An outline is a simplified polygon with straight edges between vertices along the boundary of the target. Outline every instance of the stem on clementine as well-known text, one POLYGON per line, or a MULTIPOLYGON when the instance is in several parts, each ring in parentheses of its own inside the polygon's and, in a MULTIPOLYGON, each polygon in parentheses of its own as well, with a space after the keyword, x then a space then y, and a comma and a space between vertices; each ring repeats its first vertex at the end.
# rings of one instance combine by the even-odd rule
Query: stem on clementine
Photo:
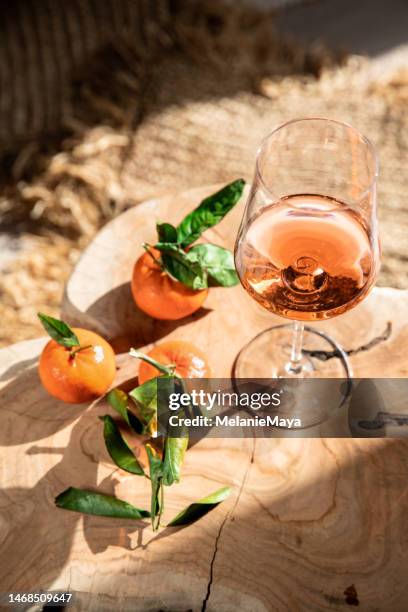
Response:
POLYGON ((132 348, 129 350, 129 355, 135 358, 141 359, 151 365, 157 369, 162 373, 166 375, 171 376, 175 375, 174 371, 177 365, 173 364, 167 364, 165 365, 158 362, 152 358, 147 355, 132 348))
POLYGON ((81 352, 87 349, 92 348, 93 345, 86 345, 84 346, 80 346, 76 349, 75 350, 71 350, 70 355, 70 359, 74 359, 77 353, 81 352))

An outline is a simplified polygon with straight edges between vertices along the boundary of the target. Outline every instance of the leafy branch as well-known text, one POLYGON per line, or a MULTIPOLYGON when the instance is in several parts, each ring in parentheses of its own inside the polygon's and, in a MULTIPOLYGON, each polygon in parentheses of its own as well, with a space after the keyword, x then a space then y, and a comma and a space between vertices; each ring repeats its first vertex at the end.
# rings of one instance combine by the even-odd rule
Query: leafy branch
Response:
POLYGON ((169 223, 160 223, 156 225, 158 240, 155 245, 143 244, 144 248, 159 266, 163 270, 172 278, 195 290, 200 290, 215 286, 229 287, 237 284, 239 280, 235 269, 233 255, 230 251, 222 247, 208 243, 201 243, 194 246, 190 246, 207 230, 220 222, 239 200, 242 194, 245 184, 244 179, 238 179, 202 201, 199 206, 187 215, 177 227, 169 223), (160 252, 160 259, 153 254, 152 249, 160 252))
MULTIPOLYGON (((59 508, 93 515, 136 520, 150 518, 153 530, 159 530, 164 506, 164 488, 180 481, 181 470, 188 444, 187 431, 179 432, 177 437, 169 435, 153 441, 157 433, 157 382, 159 378, 177 379, 178 383, 182 385, 182 381, 177 375, 173 366, 164 365, 144 354, 131 349, 130 355, 145 361, 159 370, 161 375, 148 381, 132 390, 129 395, 119 389, 111 390, 106 397, 107 401, 120 417, 122 426, 127 427, 136 434, 146 436, 146 451, 148 460, 149 474, 147 474, 121 432, 120 428, 110 415, 102 416, 104 441, 108 452, 114 463, 121 469, 136 476, 141 476, 149 479, 151 486, 151 497, 150 510, 143 510, 113 496, 87 490, 70 487, 57 496, 55 503, 59 508)), ((210 495, 192 503, 174 517, 167 525, 175 527, 186 526, 198 520, 227 498, 232 492, 231 487, 223 487, 210 495)))

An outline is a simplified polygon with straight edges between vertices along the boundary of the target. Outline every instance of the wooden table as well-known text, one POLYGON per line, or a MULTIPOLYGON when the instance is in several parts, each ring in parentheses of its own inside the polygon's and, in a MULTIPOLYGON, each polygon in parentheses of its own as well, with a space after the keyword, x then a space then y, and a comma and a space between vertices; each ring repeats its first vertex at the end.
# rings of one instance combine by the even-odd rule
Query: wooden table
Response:
MULTIPOLYGON (((90 406, 68 406, 49 397, 40 386, 36 365, 46 338, 20 343, 0 351, 0 485, 0 591, 52 589, 73 590, 76 594, 75 611, 127 610, 300 611, 344 610, 358 602, 361 611, 404 612, 408 609, 408 529, 408 442, 402 439, 336 439, 202 440, 188 451, 181 483, 166 491, 165 522, 186 504, 228 483, 235 490, 230 499, 197 523, 185 529, 163 529, 157 536, 144 524, 81 515, 60 510, 54 507, 54 497, 69 485, 109 492, 145 508, 150 496, 148 482, 115 469, 105 449, 99 416, 111 411, 103 399, 90 406)), ((129 343, 143 348, 166 337, 189 338, 207 350, 216 376, 228 376, 237 351, 255 332, 267 327, 275 320, 254 307, 240 288, 212 290, 203 310, 180 324, 153 321, 136 310, 130 298, 129 275, 142 239, 150 239, 156 218, 176 220, 196 204, 211 187, 147 203, 130 210, 104 228, 85 253, 67 287, 62 315, 72 323, 95 328, 112 340, 118 352, 118 382, 136 378, 137 366, 125 356, 129 343)), ((358 308, 339 318, 321 325, 348 349, 362 346, 383 333, 389 321, 393 324, 390 337, 351 357, 356 376, 406 376, 408 371, 408 292, 377 288, 358 308)), ((231 246, 242 208, 237 208, 207 238, 231 246)))

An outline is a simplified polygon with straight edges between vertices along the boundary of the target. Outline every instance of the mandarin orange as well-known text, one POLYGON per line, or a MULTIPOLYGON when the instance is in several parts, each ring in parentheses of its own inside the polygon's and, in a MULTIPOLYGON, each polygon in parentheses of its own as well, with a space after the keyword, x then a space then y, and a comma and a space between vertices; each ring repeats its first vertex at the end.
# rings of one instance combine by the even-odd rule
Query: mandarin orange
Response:
POLYGON ((80 347, 67 348, 59 344, 54 340, 50 340, 44 348, 41 355, 39 365, 39 373, 42 384, 51 395, 67 403, 78 404, 91 401, 103 395, 111 385, 114 379, 116 371, 115 356, 113 349, 102 337, 95 333, 81 328, 72 328, 80 343, 80 347))
MULTIPOLYGON (((208 289, 200 290, 194 290, 171 278, 166 272, 162 271, 149 253, 144 253, 136 262, 134 266, 131 287, 134 299, 138 307, 153 318, 164 320, 177 320, 190 315, 201 307, 208 294, 208 289)), ((161 253, 152 247, 151 252, 154 257, 159 258, 161 253)))
MULTIPOLYGON (((175 340, 160 343, 152 349, 147 355, 161 364, 166 365, 172 365, 176 366, 175 371, 178 375, 184 378, 207 378, 211 376, 211 370, 206 356, 204 352, 188 341, 175 340)), ((140 385, 153 378, 161 374, 154 366, 142 361, 139 370, 138 379, 140 385)))

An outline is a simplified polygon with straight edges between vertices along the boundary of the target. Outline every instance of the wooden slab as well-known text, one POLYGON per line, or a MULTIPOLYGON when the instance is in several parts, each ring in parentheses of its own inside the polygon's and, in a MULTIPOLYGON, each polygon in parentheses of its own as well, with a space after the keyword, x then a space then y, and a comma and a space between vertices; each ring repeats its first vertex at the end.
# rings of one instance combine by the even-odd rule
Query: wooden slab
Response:
MULTIPOLYGON (((54 508, 53 498, 69 485, 92 488, 117 495, 144 508, 149 502, 149 483, 116 470, 105 450, 99 416, 110 410, 102 401, 89 407, 70 407, 48 397, 40 385, 36 368, 37 357, 46 339, 22 343, 0 351, 0 401, 2 417, 0 436, 0 591, 63 589, 76 591, 77 601, 73 609, 94 612, 117 610, 172 610, 315 611, 347 609, 345 591, 354 584, 361 611, 402 612, 407 609, 408 544, 406 539, 408 451, 407 440, 290 439, 260 440, 203 440, 188 451, 182 482, 166 491, 166 521, 190 501, 228 483, 234 487, 234 495, 207 517, 183 530, 165 529, 157 536, 141 523, 83 516, 54 508)), ((118 369, 118 382, 130 375, 126 368, 118 369)))
MULTIPOLYGON (((147 481, 116 470, 104 447, 99 416, 111 410, 102 399, 90 406, 70 407, 49 397, 40 386, 36 364, 45 339, 21 343, 0 351, 0 483, 0 591, 51 589, 75 590, 78 598, 73 610, 96 611, 126 610, 297 611, 343 611, 358 602, 360 611, 403 612, 408 608, 408 542, 406 537, 408 441, 395 439, 344 439, 202 440, 188 451, 181 483, 166 491, 166 521, 189 502, 227 484, 234 486, 234 496, 200 521, 184 530, 164 529, 158 536, 141 523, 83 516, 56 509, 53 500, 68 485, 91 488, 114 494, 142 507, 147 507, 150 493, 147 481)), ((156 201, 130 211, 104 229, 85 254, 67 288, 63 312, 73 322, 100 330, 124 350, 130 342, 142 347, 167 336, 193 339, 209 353, 216 376, 229 375, 235 352, 259 329, 269 326, 273 317, 260 314, 240 289, 211 291, 206 311, 179 325, 154 322, 135 309, 129 295, 129 273, 145 228, 152 232, 156 216, 177 221, 177 216, 168 215, 170 206, 189 208, 213 188, 156 201)), ((390 338, 352 357, 357 375, 407 375, 407 292, 383 289, 374 291, 356 310, 323 325, 349 348, 360 346, 383 332, 389 320, 393 324, 390 338)), ((233 244, 240 214, 238 210, 217 230, 217 243, 233 244)), ((136 364, 119 354, 117 382, 135 381, 136 364)))

